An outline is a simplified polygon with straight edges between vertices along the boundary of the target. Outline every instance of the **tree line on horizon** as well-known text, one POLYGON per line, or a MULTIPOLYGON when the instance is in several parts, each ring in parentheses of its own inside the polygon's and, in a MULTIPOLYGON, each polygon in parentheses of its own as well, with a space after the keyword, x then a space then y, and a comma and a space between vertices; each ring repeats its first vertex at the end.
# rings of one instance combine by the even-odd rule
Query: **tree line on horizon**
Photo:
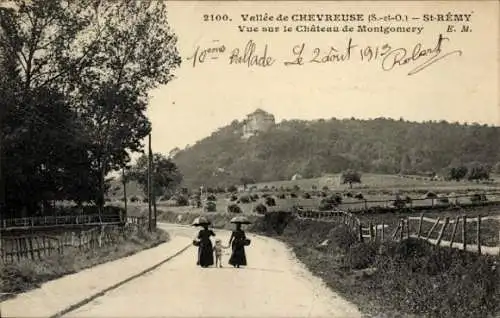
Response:
POLYGON ((173 160, 178 166, 184 177, 186 187, 195 188, 201 185, 216 187, 226 187, 233 184, 241 184, 243 179, 248 183, 287 180, 296 174, 309 178, 351 170, 367 173, 422 175, 439 175, 449 179, 487 179, 492 172, 500 173, 500 152, 498 148, 500 141, 500 127, 486 125, 450 123, 443 121, 430 121, 421 123, 382 118, 370 120, 346 119, 317 120, 316 121, 297 120, 283 121, 267 132, 262 132, 247 140, 241 139, 243 123, 235 120, 231 124, 217 130, 210 136, 183 150, 178 151, 173 160))

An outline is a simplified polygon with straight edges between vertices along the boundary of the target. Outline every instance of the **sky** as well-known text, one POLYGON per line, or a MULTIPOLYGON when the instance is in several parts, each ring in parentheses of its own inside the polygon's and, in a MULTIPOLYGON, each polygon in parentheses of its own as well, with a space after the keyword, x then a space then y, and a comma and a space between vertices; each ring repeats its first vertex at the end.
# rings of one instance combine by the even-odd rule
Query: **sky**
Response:
POLYGON ((261 108, 275 115, 277 122, 286 119, 351 118, 402 117, 410 121, 441 120, 500 125, 499 80, 499 6, 497 1, 421 2, 333 2, 266 1, 250 2, 169 1, 169 24, 178 37, 178 49, 183 60, 181 67, 174 71, 176 79, 152 92, 148 115, 153 125, 152 147, 155 152, 167 153, 175 147, 183 148, 209 135, 218 128, 226 125, 235 119, 241 120, 256 109, 261 108), (244 22, 241 15, 264 14, 275 17, 280 14, 290 17, 298 13, 322 14, 352 13, 368 15, 374 13, 379 16, 400 14, 409 16, 410 23, 372 23, 371 25, 425 27, 420 34, 411 33, 309 32, 282 32, 283 26, 316 25, 358 26, 368 22, 333 23, 280 21, 258 22, 244 22), (440 34, 449 39, 442 42, 440 55, 451 54, 415 74, 408 75, 409 71, 424 62, 427 56, 389 70, 390 64, 380 58, 367 62, 367 54, 361 59, 361 49, 368 46, 382 50, 384 44, 394 49, 405 48, 410 56, 418 43, 422 49, 435 49, 440 34), (314 48, 320 48, 318 59, 327 54, 332 46, 339 51, 345 52, 349 38, 355 46, 348 61, 285 66, 283 62, 294 60, 293 48, 304 43, 303 60, 310 60, 314 55, 314 48), (239 49, 241 55, 249 41, 255 42, 255 53, 261 57, 267 44, 267 55, 275 60, 273 65, 266 67, 229 64, 229 57, 234 49, 239 49), (423 22, 423 14, 471 14, 469 23, 423 22), (193 55, 198 45, 200 49, 225 46, 224 54, 208 54, 209 58, 193 67, 192 60, 185 59, 193 55), (254 27, 278 27, 281 32, 240 32, 237 26, 254 27), (202 21, 205 14, 227 14, 232 21, 202 21), (446 32, 450 24, 460 29, 466 23, 470 28, 470 32, 446 32))

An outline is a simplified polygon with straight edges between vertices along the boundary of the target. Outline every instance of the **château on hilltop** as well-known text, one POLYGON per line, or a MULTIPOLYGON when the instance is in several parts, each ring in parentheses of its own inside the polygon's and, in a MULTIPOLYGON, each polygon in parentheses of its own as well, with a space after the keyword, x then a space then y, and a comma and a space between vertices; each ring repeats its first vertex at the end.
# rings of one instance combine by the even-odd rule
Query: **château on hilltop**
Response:
POLYGON ((259 108, 254 113, 248 114, 246 120, 244 120, 243 133, 243 138, 246 139, 256 135, 257 133, 269 130, 271 128, 275 125, 275 116, 259 108))

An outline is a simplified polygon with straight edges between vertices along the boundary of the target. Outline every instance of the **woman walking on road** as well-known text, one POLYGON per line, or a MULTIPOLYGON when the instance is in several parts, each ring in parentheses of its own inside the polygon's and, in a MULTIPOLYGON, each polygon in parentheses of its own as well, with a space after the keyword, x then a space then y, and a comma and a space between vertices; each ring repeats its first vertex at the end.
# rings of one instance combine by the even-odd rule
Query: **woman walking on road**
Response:
POLYGON ((201 226, 204 228, 199 231, 197 238, 194 244, 198 246, 198 256, 197 265, 201 266, 201 267, 205 268, 214 264, 213 250, 213 246, 210 237, 216 235, 213 231, 208 228, 210 222, 201 216, 200 218, 195 219, 193 225, 197 226, 201 226))
POLYGON ((241 224, 249 224, 250 222, 243 217, 236 217, 231 220, 231 223, 236 223, 236 230, 232 232, 228 245, 232 246, 232 253, 228 263, 234 267, 238 268, 241 266, 246 266, 247 264, 245 249, 245 246, 249 245, 250 240, 246 238, 245 232, 241 228, 241 224))

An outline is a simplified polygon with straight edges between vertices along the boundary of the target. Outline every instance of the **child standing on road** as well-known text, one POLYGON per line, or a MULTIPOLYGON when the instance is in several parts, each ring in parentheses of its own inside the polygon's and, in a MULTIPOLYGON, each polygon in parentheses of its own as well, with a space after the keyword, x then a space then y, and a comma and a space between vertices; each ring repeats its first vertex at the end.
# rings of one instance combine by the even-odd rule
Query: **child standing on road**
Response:
POLYGON ((215 264, 216 268, 218 265, 221 269, 222 265, 222 250, 226 247, 222 246, 222 243, 220 239, 216 239, 214 248, 215 260, 215 264))

